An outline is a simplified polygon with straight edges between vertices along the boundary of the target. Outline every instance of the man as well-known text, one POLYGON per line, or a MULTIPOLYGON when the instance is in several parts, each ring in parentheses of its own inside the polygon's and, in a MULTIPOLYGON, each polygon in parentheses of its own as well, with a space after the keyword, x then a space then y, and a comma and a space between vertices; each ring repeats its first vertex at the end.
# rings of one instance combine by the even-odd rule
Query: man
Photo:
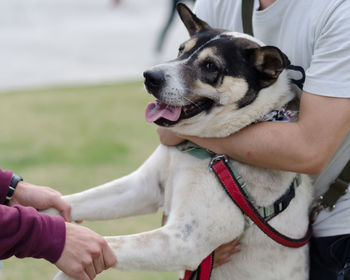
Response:
POLYGON ((95 275, 115 264, 115 256, 103 238, 96 233, 82 226, 71 224, 70 207, 61 197, 60 193, 50 188, 36 186, 23 181, 21 177, 9 171, 0 170, 0 259, 8 258, 14 255, 21 258, 28 257, 43 258, 55 264, 56 266, 67 274, 79 280, 90 280, 95 278, 95 275), (56 217, 37 212, 37 210, 42 210, 53 207, 61 213, 62 217, 56 217))
MULTIPOLYGON (((342 0, 297 0, 293 1, 275 0, 256 0, 253 15, 253 26, 254 36, 267 44, 279 47, 289 58, 292 64, 305 69, 305 81, 301 97, 299 121, 295 123, 267 122, 252 125, 235 134, 225 138, 203 138, 175 135, 160 127, 158 131, 162 144, 175 145, 184 140, 185 138, 219 154, 225 154, 237 160, 262 167, 312 174, 318 174, 323 171, 322 175, 315 178, 316 193, 320 195, 326 191, 329 184, 334 180, 350 157, 350 5, 350 1, 342 0)), ((311 279, 339 279, 338 275, 343 275, 345 280, 350 278, 350 191, 338 201, 334 210, 330 212, 326 210, 322 211, 313 226, 314 236, 311 246, 311 279)), ((242 31, 241 0, 198 0, 194 10, 198 17, 209 23, 212 27, 238 31, 242 31)))

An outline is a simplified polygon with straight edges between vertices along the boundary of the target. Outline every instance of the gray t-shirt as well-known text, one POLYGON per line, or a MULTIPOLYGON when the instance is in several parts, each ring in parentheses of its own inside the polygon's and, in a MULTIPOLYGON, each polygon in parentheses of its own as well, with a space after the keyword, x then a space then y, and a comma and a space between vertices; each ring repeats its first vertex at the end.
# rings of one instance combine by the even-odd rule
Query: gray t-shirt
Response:
MULTIPOLYGON (((342 0, 295 0, 291 1, 285 0, 278 0, 266 9, 258 11, 259 1, 255 0, 255 8, 253 14, 253 26, 254 36, 266 44, 279 47, 289 58, 293 65, 301 66, 305 71, 306 77, 303 90, 310 93, 324 96, 350 98, 350 1, 342 0)), ((197 0, 194 10, 198 17, 206 21, 213 27, 242 32, 241 5, 241 0, 197 0)), ((350 233, 350 193, 348 192, 337 204, 333 212, 323 211, 314 224, 314 236, 330 236, 350 233)), ((321 175, 315 178, 316 194, 324 193, 330 183, 336 178, 342 167, 350 159, 350 132, 344 142, 321 175)), ((294 71, 290 71, 290 76, 299 75, 294 71)))

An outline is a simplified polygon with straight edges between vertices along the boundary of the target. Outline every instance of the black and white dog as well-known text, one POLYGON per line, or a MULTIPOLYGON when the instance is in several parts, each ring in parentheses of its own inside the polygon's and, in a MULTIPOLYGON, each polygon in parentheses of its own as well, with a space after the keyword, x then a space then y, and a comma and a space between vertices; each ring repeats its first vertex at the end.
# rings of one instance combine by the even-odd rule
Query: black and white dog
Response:
MULTIPOLYGON (((80 193, 63 197, 72 207, 73 220, 102 220, 155 212, 161 207, 168 218, 167 223, 159 229, 132 235, 105 237, 117 257, 116 267, 125 270, 143 270, 166 271, 196 269, 202 260, 221 244, 240 238, 241 252, 232 256, 231 261, 213 270, 212 279, 269 279, 304 280, 308 278, 308 247, 290 248, 278 244, 266 235, 254 224, 246 229, 244 214, 231 201, 212 172, 208 168, 209 159, 200 159, 171 147, 160 145, 144 164, 130 175, 80 193)), ((178 4, 178 10, 181 18, 192 37, 180 46, 178 57, 170 62, 155 66, 144 73, 146 90, 155 96, 157 101, 148 105, 146 111, 146 119, 179 133, 204 137, 223 137, 234 133, 258 120, 273 110, 278 110, 294 98, 285 69, 290 61, 278 48, 266 46, 254 38, 244 34, 213 29, 206 23, 197 18, 184 4, 178 4)), ((244 179, 249 193, 257 207, 270 205, 286 193, 296 174, 282 171, 255 167, 232 160, 232 164, 244 179)), ((312 189, 307 176, 301 176, 302 180, 287 208, 269 222, 277 231, 294 238, 302 238, 308 227, 308 212, 312 197, 312 189)), ((61 272, 55 279, 70 279, 61 272)))

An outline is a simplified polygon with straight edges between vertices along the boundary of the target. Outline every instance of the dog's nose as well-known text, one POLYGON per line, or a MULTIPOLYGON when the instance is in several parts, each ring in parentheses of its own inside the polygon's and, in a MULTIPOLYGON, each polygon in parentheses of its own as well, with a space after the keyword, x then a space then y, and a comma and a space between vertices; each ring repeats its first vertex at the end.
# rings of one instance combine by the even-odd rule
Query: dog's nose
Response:
POLYGON ((151 91, 155 91, 159 90, 162 86, 165 80, 164 72, 159 70, 148 70, 143 73, 145 80, 144 82, 147 88, 151 91))

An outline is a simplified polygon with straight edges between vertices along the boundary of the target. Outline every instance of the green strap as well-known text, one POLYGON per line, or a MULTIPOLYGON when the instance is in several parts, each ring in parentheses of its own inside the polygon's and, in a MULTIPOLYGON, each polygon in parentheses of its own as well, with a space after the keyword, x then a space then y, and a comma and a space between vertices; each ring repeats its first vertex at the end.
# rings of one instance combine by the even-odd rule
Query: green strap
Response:
POLYGON ((253 36, 252 18, 254 5, 254 0, 242 0, 242 18, 243 32, 252 36, 253 36))
POLYGON ((202 159, 211 158, 211 157, 216 154, 212 152, 203 148, 192 142, 189 141, 185 141, 176 146, 176 148, 180 151, 185 152, 197 158, 202 159))

